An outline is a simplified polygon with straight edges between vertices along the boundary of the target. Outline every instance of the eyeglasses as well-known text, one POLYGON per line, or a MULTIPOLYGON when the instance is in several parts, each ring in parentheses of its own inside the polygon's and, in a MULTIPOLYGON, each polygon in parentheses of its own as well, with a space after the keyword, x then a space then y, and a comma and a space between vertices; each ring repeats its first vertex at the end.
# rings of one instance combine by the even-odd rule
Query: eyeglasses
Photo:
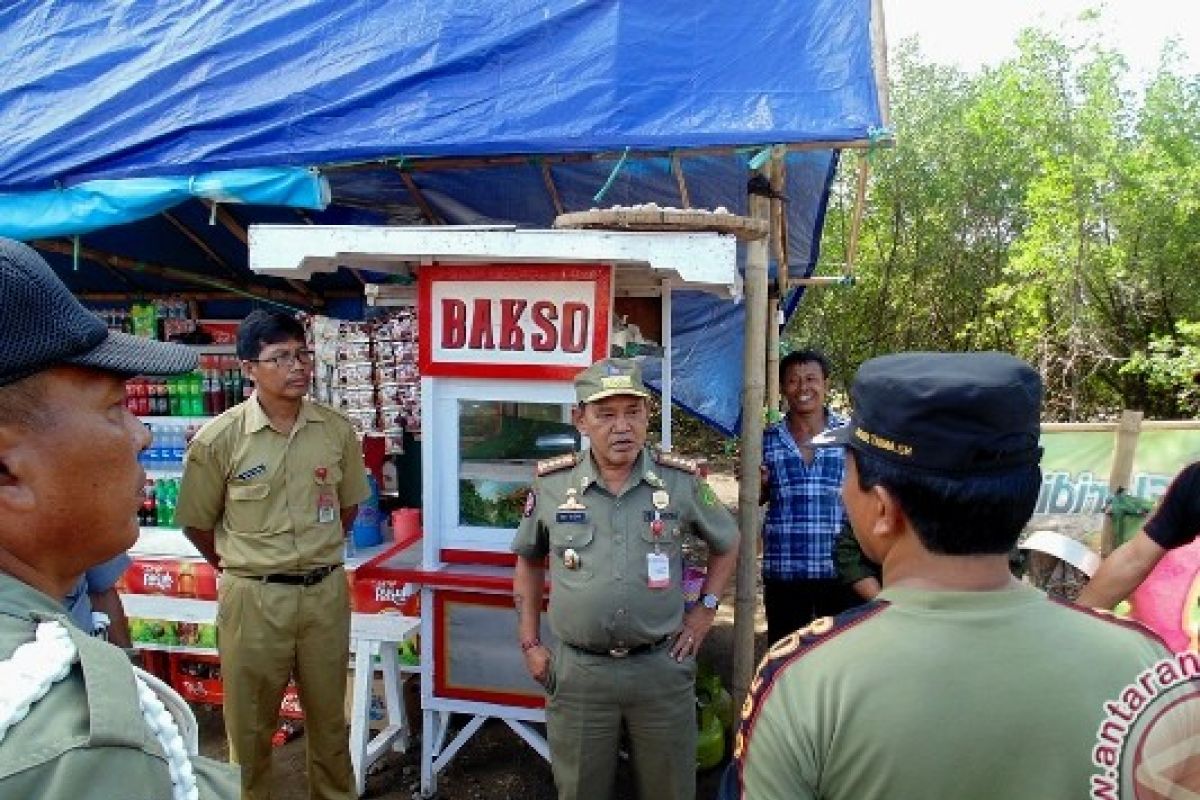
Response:
POLYGON ((258 363, 269 363, 280 369, 289 370, 298 362, 302 365, 307 366, 313 363, 314 355, 314 351, 305 349, 292 352, 284 352, 268 358, 252 359, 247 359, 247 361, 258 363))

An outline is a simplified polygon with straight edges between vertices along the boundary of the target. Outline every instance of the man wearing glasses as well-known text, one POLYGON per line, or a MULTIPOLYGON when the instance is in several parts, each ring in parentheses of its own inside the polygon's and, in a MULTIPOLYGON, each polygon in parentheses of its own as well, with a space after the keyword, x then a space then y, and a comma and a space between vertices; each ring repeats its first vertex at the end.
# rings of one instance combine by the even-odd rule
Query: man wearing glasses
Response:
POLYGON ((209 563, 219 570, 218 641, 224 684, 224 714, 232 761, 242 766, 243 800, 270 797, 271 741, 288 678, 295 676, 306 718, 307 761, 311 798, 347 799, 355 797, 344 712, 350 613, 347 581, 342 568, 344 541, 360 503, 370 495, 361 448, 349 421, 340 413, 306 399, 314 355, 306 347, 303 327, 293 316, 280 312, 255 311, 239 325, 237 348, 243 371, 256 384, 253 396, 203 426, 188 448, 175 516, 184 532, 209 563))

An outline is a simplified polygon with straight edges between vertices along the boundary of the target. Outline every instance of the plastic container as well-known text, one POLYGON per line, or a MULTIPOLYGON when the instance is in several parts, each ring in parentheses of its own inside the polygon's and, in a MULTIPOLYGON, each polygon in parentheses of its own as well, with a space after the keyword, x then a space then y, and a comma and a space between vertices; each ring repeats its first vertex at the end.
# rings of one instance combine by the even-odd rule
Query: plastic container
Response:
POLYGON ((420 537, 421 515, 420 508, 396 508, 391 515, 392 522, 393 540, 397 542, 402 542, 414 540, 420 537))
POLYGON ((356 517, 351 530, 351 536, 355 548, 373 547, 382 543, 382 537, 380 526, 379 491, 374 476, 368 474, 367 479, 371 492, 370 496, 360 504, 356 517))

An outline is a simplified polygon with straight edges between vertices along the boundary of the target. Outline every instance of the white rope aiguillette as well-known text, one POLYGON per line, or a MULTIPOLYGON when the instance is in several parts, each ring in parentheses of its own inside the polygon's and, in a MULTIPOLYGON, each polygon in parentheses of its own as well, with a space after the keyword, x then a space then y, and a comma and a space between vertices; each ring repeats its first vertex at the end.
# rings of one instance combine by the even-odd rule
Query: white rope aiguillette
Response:
MULTIPOLYGON (((53 684, 65 678, 78 657, 78 652, 65 626, 55 620, 38 623, 34 641, 20 645, 9 660, 0 662, 0 745, 14 725, 26 717, 31 707, 47 693, 53 684)), ((135 674, 139 706, 146 723, 159 742, 167 759, 173 789, 172 800, 198 800, 199 795, 193 769, 175 720, 151 688, 135 674)))

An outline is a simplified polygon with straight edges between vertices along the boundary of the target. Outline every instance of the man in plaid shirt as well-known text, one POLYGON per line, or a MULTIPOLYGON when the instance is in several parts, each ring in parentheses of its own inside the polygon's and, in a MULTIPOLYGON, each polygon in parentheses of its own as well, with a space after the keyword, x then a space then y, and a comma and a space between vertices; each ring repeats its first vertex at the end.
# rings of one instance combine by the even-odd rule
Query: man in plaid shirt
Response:
POLYGON ((832 555, 833 545, 846 517, 839 497, 844 467, 844 450, 837 448, 815 449, 807 445, 811 438, 828 428, 846 425, 846 420, 825 407, 829 373, 828 360, 817 350, 803 350, 788 354, 780 362, 780 387, 789 408, 783 420, 767 428, 763 441, 762 496, 769 505, 764 525, 762 570, 769 645, 819 617, 834 615, 861 602, 838 578, 832 555))

